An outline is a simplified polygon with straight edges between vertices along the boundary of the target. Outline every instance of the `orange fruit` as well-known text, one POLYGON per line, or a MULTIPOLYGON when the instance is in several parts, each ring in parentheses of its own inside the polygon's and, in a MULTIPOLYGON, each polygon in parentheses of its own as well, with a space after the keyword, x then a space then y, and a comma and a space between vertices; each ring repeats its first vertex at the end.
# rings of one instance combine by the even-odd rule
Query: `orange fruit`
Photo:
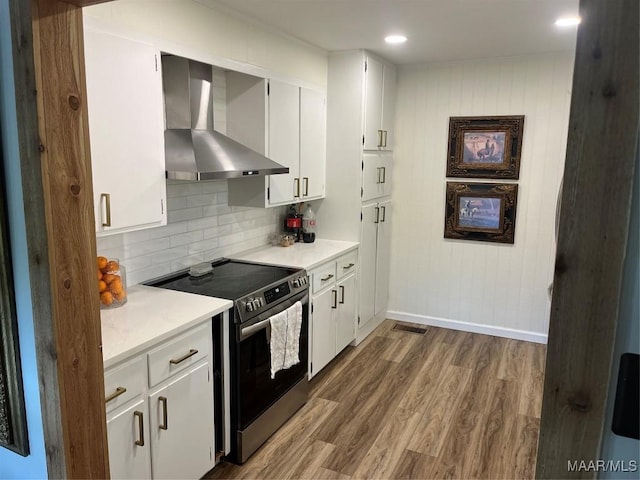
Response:
POLYGON ((98 275, 98 280, 102 280, 103 276, 102 272, 99 269, 97 273, 98 275))
POLYGON ((123 291, 123 286, 121 281, 119 277, 118 277, 111 282, 109 286, 110 290, 113 294, 116 294, 123 291))
POLYGON ((105 291, 100 294, 100 300, 102 304, 108 306, 112 304, 113 302, 113 297, 112 293, 108 291, 105 291))
POLYGON ((119 264, 117 261, 113 260, 110 261, 109 260, 105 268, 107 272, 114 272, 119 270, 119 264))
POLYGON ((107 285, 104 281, 100 280, 98 282, 99 292, 103 292, 107 289, 107 285))
POLYGON ((111 283, 116 277, 119 278, 119 276, 109 273, 105 273, 102 280, 108 285, 111 284, 111 283))
POLYGON ((126 297, 126 293, 123 289, 119 292, 114 294, 115 299, 119 302, 123 301, 126 297))
POLYGON ((104 269, 107 265, 108 261, 106 257, 100 256, 98 256, 97 259, 97 265, 98 269, 104 269))

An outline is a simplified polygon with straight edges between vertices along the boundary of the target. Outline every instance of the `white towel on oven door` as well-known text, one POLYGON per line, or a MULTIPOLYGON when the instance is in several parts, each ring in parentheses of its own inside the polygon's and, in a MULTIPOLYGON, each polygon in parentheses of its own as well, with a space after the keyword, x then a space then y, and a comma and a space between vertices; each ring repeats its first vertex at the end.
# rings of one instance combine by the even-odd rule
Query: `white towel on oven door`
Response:
POLYGON ((286 310, 269 318, 271 331, 269 340, 270 346, 271 361, 270 366, 272 380, 275 376, 276 372, 284 368, 286 347, 288 337, 287 333, 288 327, 288 314, 286 310))
POLYGON ((289 368, 299 363, 299 340, 302 322, 302 306, 301 302, 296 302, 295 304, 284 311, 269 318, 271 330, 270 340, 271 366, 271 378, 274 378, 276 373, 281 370, 289 368))
POLYGON ((302 303, 298 301, 292 306, 285 311, 288 313, 288 320, 287 341, 283 369, 289 368, 299 363, 299 341, 302 322, 302 303))

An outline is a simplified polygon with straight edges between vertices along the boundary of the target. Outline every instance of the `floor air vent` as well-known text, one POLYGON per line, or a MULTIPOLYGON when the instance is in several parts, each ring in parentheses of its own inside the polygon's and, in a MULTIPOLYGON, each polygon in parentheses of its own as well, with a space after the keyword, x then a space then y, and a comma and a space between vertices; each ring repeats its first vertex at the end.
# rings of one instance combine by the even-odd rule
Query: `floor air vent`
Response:
POLYGON ((393 328, 393 330, 397 330, 416 334, 424 335, 427 331, 427 329, 422 327, 417 327, 405 325, 400 324, 396 323, 393 328))

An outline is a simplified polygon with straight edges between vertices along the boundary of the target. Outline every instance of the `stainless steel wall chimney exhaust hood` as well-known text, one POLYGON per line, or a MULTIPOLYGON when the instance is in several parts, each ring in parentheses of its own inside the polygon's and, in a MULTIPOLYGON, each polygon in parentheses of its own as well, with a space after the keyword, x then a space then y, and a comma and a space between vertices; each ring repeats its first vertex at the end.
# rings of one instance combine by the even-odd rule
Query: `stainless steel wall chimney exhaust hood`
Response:
POLYGON ((165 140, 165 159, 168 179, 195 181, 288 173, 289 169, 256 152, 213 129, 213 111, 212 66, 175 56, 162 56, 163 87, 165 98, 166 121, 165 140))

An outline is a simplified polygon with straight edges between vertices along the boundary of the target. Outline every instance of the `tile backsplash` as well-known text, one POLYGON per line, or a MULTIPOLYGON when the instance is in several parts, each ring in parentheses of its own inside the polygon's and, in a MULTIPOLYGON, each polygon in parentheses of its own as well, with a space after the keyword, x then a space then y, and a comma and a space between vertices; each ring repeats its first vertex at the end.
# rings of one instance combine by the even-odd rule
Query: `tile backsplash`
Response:
POLYGON ((97 254, 112 258, 119 258, 126 269, 127 283, 133 285, 163 275, 183 269, 191 265, 268 244, 269 235, 279 231, 286 207, 263 209, 227 206, 227 180, 218 180, 209 182, 187 183, 169 181, 167 185, 167 199, 168 221, 166 226, 97 238, 97 254))

